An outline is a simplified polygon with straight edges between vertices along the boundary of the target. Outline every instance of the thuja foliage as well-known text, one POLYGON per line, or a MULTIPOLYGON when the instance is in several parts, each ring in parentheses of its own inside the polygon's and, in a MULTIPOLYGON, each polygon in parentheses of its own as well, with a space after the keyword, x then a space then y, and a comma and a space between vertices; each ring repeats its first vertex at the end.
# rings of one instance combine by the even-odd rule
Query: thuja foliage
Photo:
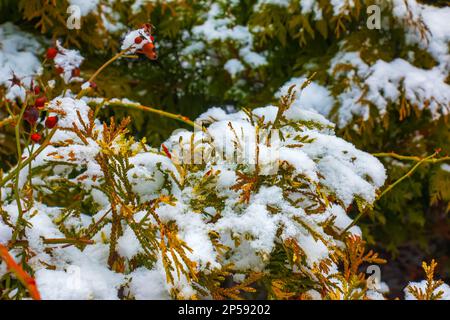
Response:
MULTIPOLYGON (((252 107, 273 101, 273 95, 288 79, 305 78, 316 72, 314 81, 328 90, 325 94, 328 102, 312 103, 312 107, 338 123, 338 133, 362 149, 375 153, 390 151, 403 155, 427 156, 440 147, 445 155, 449 148, 448 111, 450 101, 448 91, 449 75, 445 62, 448 58, 448 41, 445 28, 440 22, 448 12, 445 1, 345 1, 216 1, 96 1, 82 8, 81 30, 69 30, 66 25, 70 1, 2 1, 2 9, 28 30, 44 34, 49 40, 63 39, 64 44, 82 48, 87 55, 82 72, 93 72, 103 57, 118 51, 121 38, 129 26, 137 26, 144 21, 150 21, 157 27, 154 33, 158 43, 159 57, 158 62, 142 64, 120 62, 97 78, 99 90, 104 96, 119 96, 195 118, 208 106, 252 107), (380 8, 381 29, 368 29, 368 7, 375 4, 380 8), (422 86, 408 80, 408 75, 421 77, 422 86), (377 83, 394 83, 389 88, 377 83), (387 75, 383 68, 395 71, 387 75)), ((428 244, 436 222, 448 225, 449 194, 443 186, 448 184, 448 171, 437 164, 426 164, 411 178, 377 205, 373 214, 364 218, 364 231, 370 244, 383 242, 385 247, 394 252, 398 246, 413 239, 424 247, 428 244)), ((132 115, 140 115, 130 124, 139 137, 146 136, 149 142, 161 143, 175 127, 169 120, 147 116, 135 111, 132 115)), ((405 173, 413 162, 387 157, 380 158, 391 172, 393 181, 405 173)), ((125 116, 122 110, 114 110, 114 115, 125 116)))

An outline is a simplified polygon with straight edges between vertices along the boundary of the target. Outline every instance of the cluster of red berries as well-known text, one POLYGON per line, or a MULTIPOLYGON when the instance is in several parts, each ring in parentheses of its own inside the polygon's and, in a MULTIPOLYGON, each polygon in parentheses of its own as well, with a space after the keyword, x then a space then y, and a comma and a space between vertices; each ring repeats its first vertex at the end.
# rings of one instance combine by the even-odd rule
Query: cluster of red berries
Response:
MULTIPOLYGON (((59 53, 57 48, 51 47, 49 49, 48 47, 46 54, 46 58, 49 60, 53 60, 56 56, 59 53)), ((72 77, 79 77, 80 75, 80 69, 78 68, 76 68, 72 70, 72 77)), ((64 70, 61 66, 56 66, 56 70, 55 68, 57 74, 61 74, 65 71, 64 70)))

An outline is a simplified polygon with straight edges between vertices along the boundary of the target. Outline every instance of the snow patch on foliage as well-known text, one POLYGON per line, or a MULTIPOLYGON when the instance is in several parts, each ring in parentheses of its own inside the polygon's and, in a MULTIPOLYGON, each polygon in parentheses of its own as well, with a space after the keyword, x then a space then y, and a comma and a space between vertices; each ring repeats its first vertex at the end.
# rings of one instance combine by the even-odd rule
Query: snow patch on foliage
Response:
POLYGON ((402 0, 393 0, 393 13, 396 18, 404 22, 412 13, 412 19, 422 23, 427 30, 424 38, 416 28, 405 23, 407 31, 407 42, 418 44, 424 49, 428 50, 431 54, 440 64, 443 70, 448 69, 450 62, 450 54, 448 44, 450 40, 450 25, 448 22, 450 18, 450 7, 444 7, 440 8, 419 3, 415 0, 411 0, 406 3, 402 0))
POLYGON ((140 50, 144 47, 145 44, 149 43, 153 43, 153 41, 150 35, 146 29, 142 28, 139 29, 130 31, 126 34, 122 42, 121 49, 122 50, 124 50, 129 49, 128 53, 134 53, 140 50), (135 39, 138 39, 139 37, 141 40, 141 42, 136 44, 135 39))

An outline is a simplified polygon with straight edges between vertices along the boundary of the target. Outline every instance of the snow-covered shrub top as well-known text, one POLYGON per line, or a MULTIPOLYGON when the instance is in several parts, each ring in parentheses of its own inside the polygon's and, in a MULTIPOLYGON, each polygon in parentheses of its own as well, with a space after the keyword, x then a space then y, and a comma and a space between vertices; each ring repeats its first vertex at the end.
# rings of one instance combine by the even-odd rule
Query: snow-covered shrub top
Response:
MULTIPOLYGON (((339 286, 341 280, 332 278, 338 271, 332 254, 344 244, 336 237, 352 222, 346 213, 347 207, 356 200, 360 206, 370 205, 375 199, 377 190, 385 182, 385 170, 378 160, 334 135, 332 124, 317 113, 292 106, 280 113, 275 105, 256 109, 249 113, 240 112, 229 114, 220 109, 214 108, 200 116, 197 122, 207 126, 193 132, 183 130, 175 132, 159 150, 126 137, 125 132, 97 123, 85 101, 59 96, 46 106, 50 113, 59 115, 59 126, 48 147, 28 166, 21 171, 20 185, 32 182, 34 203, 23 215, 31 225, 24 232, 34 256, 29 259, 43 298, 117 298, 118 287, 123 286, 131 297, 142 298, 190 297, 207 295, 200 276, 231 265, 234 274, 266 270, 277 247, 283 245, 291 248, 297 262, 293 269, 316 282, 320 274, 339 286), (42 200, 58 193, 58 189, 48 189, 52 184, 70 193, 77 190, 79 203, 89 202, 96 212, 71 211, 42 200), (123 274, 108 269, 108 258, 110 252, 113 212, 120 213, 121 219, 116 249, 123 262, 123 274), (144 234, 150 234, 162 243, 170 240, 164 230, 175 231, 185 250, 173 255, 149 246, 144 234), (84 247, 68 246, 53 247, 45 243, 44 239, 87 235, 97 224, 101 227, 90 237, 94 242, 84 247), (179 273, 168 267, 171 263, 180 265, 179 273)), ((14 226, 18 216, 17 206, 9 186, 1 188, 3 208, 14 226)), ((0 220, 0 243, 6 244, 11 238, 13 229, 0 220)), ((349 232, 360 235, 360 229, 355 226, 349 232)))

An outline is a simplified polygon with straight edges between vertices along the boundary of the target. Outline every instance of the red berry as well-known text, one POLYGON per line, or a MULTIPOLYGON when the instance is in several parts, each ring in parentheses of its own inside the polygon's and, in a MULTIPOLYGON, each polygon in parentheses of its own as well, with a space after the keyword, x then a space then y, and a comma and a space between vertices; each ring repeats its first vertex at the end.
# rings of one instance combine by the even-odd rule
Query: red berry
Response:
POLYGON ((80 69, 78 68, 76 68, 72 70, 72 76, 75 77, 81 76, 80 75, 80 69))
POLYGON ((142 51, 147 57, 148 58, 152 60, 156 60, 157 58, 156 50, 154 44, 152 43, 146 43, 143 47, 142 51))
POLYGON ((56 73, 59 74, 63 73, 64 71, 64 69, 62 67, 58 66, 56 68, 56 73))
POLYGON ((47 59, 54 59, 58 52, 58 50, 56 48, 52 47, 48 49, 46 55, 47 59))
POLYGON ((135 38, 134 41, 136 44, 140 44, 143 40, 142 37, 139 36, 135 38))
POLYGON ((42 136, 38 133, 33 133, 31 136, 31 140, 36 143, 37 143, 41 140, 42 136))
POLYGON ((50 129, 54 128, 58 121, 58 117, 56 116, 49 116, 46 118, 45 125, 46 127, 50 129))
POLYGON ((45 104, 45 103, 47 100, 45 96, 44 96, 37 98, 35 101, 35 107, 38 108, 42 108, 45 104))
POLYGON ((150 38, 153 43, 154 41, 154 36, 150 35, 150 38))
POLYGON ((34 125, 37 121, 39 117, 39 112, 37 108, 33 106, 31 107, 27 107, 24 113, 23 117, 30 125, 34 125))
POLYGON ((35 86, 34 89, 35 96, 36 95, 38 95, 41 91, 40 87, 39 86, 35 86))

